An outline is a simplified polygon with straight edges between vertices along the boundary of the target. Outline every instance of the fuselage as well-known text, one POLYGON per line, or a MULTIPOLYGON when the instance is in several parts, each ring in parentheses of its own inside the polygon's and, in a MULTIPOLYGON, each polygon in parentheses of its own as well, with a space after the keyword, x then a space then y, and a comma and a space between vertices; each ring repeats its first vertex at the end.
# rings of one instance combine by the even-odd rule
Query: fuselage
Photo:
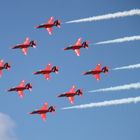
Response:
POLYGON ((26 45, 24 44, 21 44, 17 45, 11 49, 16 49, 21 48, 21 49, 30 47, 30 44, 26 45))
POLYGON ((30 113, 31 114, 43 114, 49 112, 48 108, 47 110, 36 110, 30 113))
POLYGON ((70 93, 72 92, 67 92, 62 94, 61 94, 57 97, 72 97, 78 94, 74 93, 76 92, 70 93))
POLYGON ((67 47, 63 50, 70 50, 73 49, 71 50, 79 49, 83 47, 82 45, 73 45, 68 47, 67 47))
POLYGON ((37 28, 50 28, 56 25, 53 24, 55 23, 51 24, 43 24, 38 26, 37 28))
POLYGON ((84 73, 85 75, 94 74, 98 74, 102 73, 102 70, 91 70, 93 71, 89 71, 84 73))
POLYGON ((42 71, 38 71, 33 74, 48 74, 52 72, 51 70, 40 70, 42 71))
POLYGON ((7 91, 22 91, 26 89, 26 87, 17 87, 13 88, 11 88, 7 91))

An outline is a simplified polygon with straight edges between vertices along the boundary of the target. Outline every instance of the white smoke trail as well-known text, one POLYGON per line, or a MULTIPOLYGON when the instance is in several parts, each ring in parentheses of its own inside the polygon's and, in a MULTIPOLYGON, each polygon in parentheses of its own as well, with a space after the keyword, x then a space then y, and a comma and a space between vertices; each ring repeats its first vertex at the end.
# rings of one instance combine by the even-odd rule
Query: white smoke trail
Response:
POLYGON ((102 92, 115 91, 127 90, 134 89, 140 89, 140 83, 139 82, 135 83, 134 83, 122 85, 113 87, 105 88, 94 90, 88 92, 95 92, 93 93, 98 92, 102 92))
POLYGON ((140 15, 140 9, 132 9, 132 10, 120 12, 106 14, 104 15, 95 16, 81 19, 69 21, 65 23, 73 23, 88 22, 93 22, 97 21, 104 20, 112 19, 125 17, 130 16, 140 15))
POLYGON ((80 109, 93 108, 102 107, 109 106, 118 105, 125 104, 136 103, 140 102, 140 96, 132 98, 127 98, 115 100, 106 101, 94 103, 92 103, 80 105, 70 107, 66 107, 62 108, 62 110, 73 109, 80 109))
POLYGON ((140 68, 140 63, 138 64, 131 65, 119 67, 112 69, 113 70, 120 70, 129 69, 133 69, 140 68))
POLYGON ((124 42, 135 41, 140 40, 140 35, 136 35, 138 36, 132 36, 120 38, 111 40, 103 41, 95 43, 97 45, 107 44, 116 43, 120 43, 124 42))

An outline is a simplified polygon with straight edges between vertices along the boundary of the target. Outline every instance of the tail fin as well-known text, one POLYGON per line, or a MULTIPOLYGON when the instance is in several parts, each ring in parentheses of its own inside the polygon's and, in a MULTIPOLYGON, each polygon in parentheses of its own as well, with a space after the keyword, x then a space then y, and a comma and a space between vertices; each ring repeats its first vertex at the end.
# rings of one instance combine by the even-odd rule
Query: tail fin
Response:
POLYGON ((54 20, 54 25, 58 27, 59 29, 60 27, 61 21, 60 20, 56 20, 55 22, 54 20))
POLYGON ((30 46, 34 48, 36 48, 36 42, 37 41, 33 40, 31 41, 30 42, 30 46))
POLYGON ((5 63, 4 65, 4 69, 6 69, 10 70, 11 66, 9 63, 5 63))
POLYGON ((89 48, 89 41, 86 41, 82 43, 82 46, 87 49, 89 48))
POLYGON ((51 71, 56 73, 57 74, 59 70, 59 67, 58 66, 54 66, 51 71))
POLYGON ((83 89, 78 89, 76 92, 77 95, 82 96, 83 94, 83 89))
POLYGON ((102 72, 105 72, 103 73, 108 74, 109 68, 110 67, 106 66, 102 68, 102 72))
POLYGON ((55 112, 56 110, 56 106, 50 106, 48 110, 50 111, 48 112, 55 112))
POLYGON ((27 85, 26 83, 26 87, 25 85, 26 89, 30 89, 28 90, 32 91, 32 85, 33 84, 29 83, 27 85))
POLYGON ((106 69, 105 74, 108 74, 109 70, 109 66, 106 66, 106 69))

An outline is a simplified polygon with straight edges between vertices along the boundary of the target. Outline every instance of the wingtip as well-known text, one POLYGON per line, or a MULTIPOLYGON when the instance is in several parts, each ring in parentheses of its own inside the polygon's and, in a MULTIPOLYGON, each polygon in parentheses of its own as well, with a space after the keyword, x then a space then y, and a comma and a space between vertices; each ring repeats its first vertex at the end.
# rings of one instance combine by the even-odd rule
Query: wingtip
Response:
POLYGON ((52 33, 53 32, 48 32, 51 37, 52 33))
POLYGON ((20 99, 23 99, 24 97, 25 96, 20 96, 20 99))
POLYGON ((27 81, 23 80, 21 81, 25 83, 27 81))
POLYGON ((73 85, 72 88, 76 88, 76 85, 73 85))
POLYGON ((75 103, 73 102, 69 102, 73 105, 75 103))
POLYGON ((77 54, 76 52, 76 54, 79 58, 80 54, 77 54))
POLYGON ((47 100, 44 104, 44 105, 48 105, 48 104, 47 100))

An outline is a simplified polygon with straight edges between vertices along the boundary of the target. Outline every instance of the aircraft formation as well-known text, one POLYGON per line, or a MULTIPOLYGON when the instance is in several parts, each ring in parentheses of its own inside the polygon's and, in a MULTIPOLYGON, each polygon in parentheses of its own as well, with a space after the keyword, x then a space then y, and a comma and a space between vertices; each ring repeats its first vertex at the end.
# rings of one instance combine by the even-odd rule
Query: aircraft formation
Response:
MULTIPOLYGON (((20 97, 23 98, 24 96, 24 91, 27 90, 32 91, 32 87, 33 87, 31 83, 28 83, 26 84, 25 80, 22 80, 20 84, 7 90, 8 92, 13 93, 17 92, 20 97)), ((74 97, 77 96, 82 96, 83 94, 83 89, 81 88, 76 90, 76 85, 73 85, 70 91, 65 92, 58 95, 57 97, 60 98, 64 97, 68 98, 71 104, 74 104, 74 97)), ((31 48, 36 48, 37 45, 36 40, 31 40, 31 42, 29 37, 28 36, 22 44, 18 44, 12 47, 12 49, 21 49, 24 55, 27 55, 28 49, 31 48)), ((52 73, 56 73, 56 75, 59 71, 59 66, 51 66, 53 65, 49 63, 46 67, 45 69, 39 70, 33 73, 35 75, 44 75, 44 76, 46 80, 50 80, 50 76, 52 73)), ((89 41, 83 41, 82 43, 82 38, 79 38, 74 45, 70 45, 69 47, 64 48, 64 50, 72 50, 77 54, 75 55, 80 56, 80 50, 81 48, 85 48, 88 49, 89 47, 89 41)), ((40 109, 32 111, 32 112, 28 114, 39 114, 44 121, 46 120, 46 113, 51 113, 56 111, 56 106, 52 106, 48 107, 48 102, 44 102, 46 103, 40 109)), ((100 80, 100 74, 103 73, 108 74, 109 68, 108 66, 101 68, 101 64, 97 64, 96 68, 90 71, 83 73, 83 75, 93 75, 96 79, 97 81, 100 80)), ((55 26, 59 28, 60 28, 61 22, 60 20, 55 20, 54 22, 54 17, 52 16, 47 23, 42 24, 37 26, 36 29, 43 28, 47 29, 49 35, 52 35, 52 28, 55 26)), ((11 64, 6 62, 5 64, 4 61, 5 60, 0 60, 0 76, 2 76, 2 71, 4 70, 8 70, 11 68, 11 64)))

